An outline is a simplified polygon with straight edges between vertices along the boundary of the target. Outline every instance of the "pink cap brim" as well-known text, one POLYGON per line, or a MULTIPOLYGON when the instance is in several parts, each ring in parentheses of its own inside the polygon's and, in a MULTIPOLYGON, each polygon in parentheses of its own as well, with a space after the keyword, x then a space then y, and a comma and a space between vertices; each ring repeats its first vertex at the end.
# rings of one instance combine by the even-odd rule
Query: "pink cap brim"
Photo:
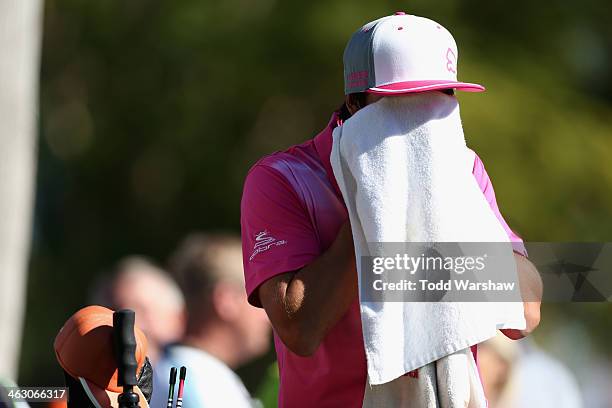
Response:
POLYGON ((486 88, 481 85, 477 84, 453 81, 435 80, 426 80, 424 81, 409 81, 390 84, 370 88, 365 92, 376 94, 386 95, 422 92, 445 89, 449 89, 450 88, 468 92, 484 92, 486 88))

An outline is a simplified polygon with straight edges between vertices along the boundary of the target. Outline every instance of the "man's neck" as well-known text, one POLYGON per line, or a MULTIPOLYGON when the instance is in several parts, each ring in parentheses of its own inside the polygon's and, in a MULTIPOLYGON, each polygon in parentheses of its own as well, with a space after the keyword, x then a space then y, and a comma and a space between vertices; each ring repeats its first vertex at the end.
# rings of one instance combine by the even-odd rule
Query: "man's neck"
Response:
POLYGON ((334 111, 326 127, 313 139, 315 148, 318 154, 322 164, 335 191, 338 196, 342 197, 339 187, 333 173, 333 170, 330 161, 330 156, 332 148, 333 140, 332 132, 335 127, 341 124, 339 120, 338 113, 334 111))
POLYGON ((236 350, 240 350, 240 345, 236 340, 234 335, 228 328, 220 327, 207 327, 194 333, 187 333, 181 343, 187 346, 193 347, 202 350, 223 362, 231 368, 236 368, 240 363, 240 357, 236 350))

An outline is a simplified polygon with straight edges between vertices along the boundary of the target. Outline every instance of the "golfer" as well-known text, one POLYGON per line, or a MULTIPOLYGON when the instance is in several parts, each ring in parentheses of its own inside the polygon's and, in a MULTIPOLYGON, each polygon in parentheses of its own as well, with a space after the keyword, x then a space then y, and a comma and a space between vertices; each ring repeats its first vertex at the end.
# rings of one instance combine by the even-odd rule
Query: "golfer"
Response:
MULTIPOLYGON (((382 98, 418 92, 442 92, 453 95, 454 90, 483 91, 479 85, 456 82, 457 55, 449 49, 441 49, 426 36, 408 38, 398 55, 388 55, 389 45, 401 34, 400 27, 410 23, 410 16, 398 13, 367 24, 355 33, 347 45, 344 55, 345 102, 319 134, 304 143, 262 158, 249 171, 245 181, 241 207, 241 221, 245 279, 249 302, 255 306, 264 308, 272 324, 280 374, 279 407, 358 407, 362 405, 366 380, 366 363, 360 317, 354 250, 347 211, 334 177, 330 162, 333 129, 361 108, 382 98), (412 53, 418 46, 420 52, 432 53, 429 61, 439 61, 439 66, 423 66, 420 59, 411 59, 412 53), (397 30, 379 29, 387 24, 396 24, 397 30)), ((493 187, 481 160, 476 155, 472 173, 491 208, 513 244, 521 286, 538 292, 540 283, 534 275, 535 270, 528 260, 521 240, 507 225, 497 205, 493 187)), ((525 303, 526 331, 509 330, 504 333, 511 338, 521 338, 535 328, 539 321, 539 302, 525 303)), ((435 22, 427 20, 435 28, 444 29, 435 22)))

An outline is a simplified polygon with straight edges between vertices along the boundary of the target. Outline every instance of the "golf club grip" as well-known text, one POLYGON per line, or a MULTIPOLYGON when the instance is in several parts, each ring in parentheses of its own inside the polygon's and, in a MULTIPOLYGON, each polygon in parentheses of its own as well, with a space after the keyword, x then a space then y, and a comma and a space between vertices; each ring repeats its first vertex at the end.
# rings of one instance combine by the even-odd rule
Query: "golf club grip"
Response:
POLYGON ((134 311, 127 309, 116 311, 113 315, 114 336, 114 344, 115 356, 118 369, 117 385, 122 386, 133 386, 137 383, 136 378, 137 362, 135 357, 136 347, 136 341, 134 333, 134 329, 135 315, 134 311))

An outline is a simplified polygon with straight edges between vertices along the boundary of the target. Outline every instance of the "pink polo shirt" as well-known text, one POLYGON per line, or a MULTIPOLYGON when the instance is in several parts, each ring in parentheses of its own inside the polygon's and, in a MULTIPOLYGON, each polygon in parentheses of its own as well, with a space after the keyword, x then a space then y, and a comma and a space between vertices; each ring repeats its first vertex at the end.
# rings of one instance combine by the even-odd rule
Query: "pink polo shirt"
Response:
MULTIPOLYGON (((338 124, 335 114, 326 128, 314 138, 284 151, 274 153, 259 160, 249 171, 245 181, 241 207, 241 222, 245 280, 249 303, 261 307, 257 289, 265 281, 276 275, 297 270, 309 264, 327 250, 334 240, 341 225, 349 218, 334 177, 329 158, 332 144, 332 130, 338 124)), ((274 338, 280 375, 279 407, 319 407, 361 407, 366 379, 366 363, 357 296, 347 312, 331 330, 311 357, 300 357, 289 350, 275 333, 274 338)), ((524 253, 521 239, 508 227, 498 208, 493 187, 480 158, 475 156, 473 175, 495 214, 507 232, 510 240, 516 243, 515 250, 524 253)))

